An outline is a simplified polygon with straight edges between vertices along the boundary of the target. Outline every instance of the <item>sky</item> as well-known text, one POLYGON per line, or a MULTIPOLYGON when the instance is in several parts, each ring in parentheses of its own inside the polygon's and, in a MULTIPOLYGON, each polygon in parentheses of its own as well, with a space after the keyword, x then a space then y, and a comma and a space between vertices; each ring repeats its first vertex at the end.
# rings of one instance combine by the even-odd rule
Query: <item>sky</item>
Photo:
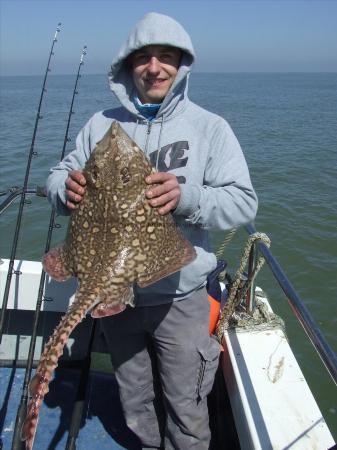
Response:
POLYGON ((53 74, 72 74, 76 70, 83 45, 89 46, 86 58, 86 73, 106 74, 110 63, 131 29, 147 12, 154 11, 172 16, 182 24, 191 36, 197 55, 195 71, 202 72, 337 72, 337 1, 286 0, 280 1, 273 0, 257 1, 253 0, 239 1, 213 0, 129 1, 107 0, 103 1, 61 0, 14 1, 0 0, 0 75, 40 75, 45 69, 52 41, 58 22, 62 23, 53 61, 53 74))

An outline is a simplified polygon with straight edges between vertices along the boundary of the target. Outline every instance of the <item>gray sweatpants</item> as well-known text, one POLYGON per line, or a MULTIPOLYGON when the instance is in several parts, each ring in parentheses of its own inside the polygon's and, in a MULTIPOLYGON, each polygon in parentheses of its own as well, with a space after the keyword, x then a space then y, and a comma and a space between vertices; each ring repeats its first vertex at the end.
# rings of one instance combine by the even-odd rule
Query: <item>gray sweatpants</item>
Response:
POLYGON ((187 299, 158 306, 127 308, 123 313, 102 319, 102 324, 109 348, 119 387, 120 395, 127 425, 140 439, 144 447, 159 447, 164 445, 164 449, 195 450, 205 450, 209 448, 210 436, 207 402, 207 395, 211 390, 218 364, 219 344, 214 337, 210 337, 208 332, 209 306, 206 289, 202 288, 187 299))

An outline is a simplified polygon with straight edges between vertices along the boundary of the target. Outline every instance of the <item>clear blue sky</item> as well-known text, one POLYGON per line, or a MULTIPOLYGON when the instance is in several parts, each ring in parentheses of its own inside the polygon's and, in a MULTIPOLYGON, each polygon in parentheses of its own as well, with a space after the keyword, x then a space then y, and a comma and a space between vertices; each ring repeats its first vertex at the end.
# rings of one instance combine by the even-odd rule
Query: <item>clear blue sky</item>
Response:
POLYGON ((86 73, 106 73, 110 62, 131 28, 146 12, 155 11, 170 15, 180 21, 191 35, 198 57, 195 70, 205 72, 231 72, 272 71, 337 72, 337 2, 333 0, 327 1, 253 0, 239 1, 173 0, 139 1, 70 1, 62 0, 18 1, 0 0, 0 75, 31 74, 40 74, 45 68, 52 39, 58 22, 62 22, 62 28, 56 48, 53 63, 53 73, 74 73, 83 44, 88 46, 86 73))

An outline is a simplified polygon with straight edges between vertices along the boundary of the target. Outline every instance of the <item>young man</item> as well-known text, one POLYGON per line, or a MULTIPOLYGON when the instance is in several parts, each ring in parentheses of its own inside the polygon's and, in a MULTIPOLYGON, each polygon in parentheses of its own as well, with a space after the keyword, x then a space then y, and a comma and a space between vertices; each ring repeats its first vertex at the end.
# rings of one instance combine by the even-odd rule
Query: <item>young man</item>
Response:
POLYGON ((158 172, 147 179, 149 186, 147 197, 150 204, 158 209, 160 214, 172 213, 178 226, 197 250, 196 260, 176 273, 144 289, 135 287, 136 308, 128 308, 122 313, 101 320, 115 370, 122 404, 128 426, 138 435, 144 448, 187 449, 208 449, 210 440, 206 395, 210 392, 218 362, 219 344, 208 332, 209 308, 205 286, 207 276, 217 265, 208 241, 208 228, 227 230, 254 220, 257 207, 257 199, 252 187, 246 163, 238 142, 226 121, 191 102, 187 96, 189 74, 194 58, 193 46, 186 31, 172 18, 151 12, 145 16, 131 33, 111 67, 109 77, 111 89, 121 103, 121 107, 96 113, 84 127, 77 138, 76 147, 57 167, 53 168, 47 182, 49 200, 67 215, 83 197, 86 182, 81 172, 88 157, 113 121, 118 121, 127 133, 150 158, 158 172))

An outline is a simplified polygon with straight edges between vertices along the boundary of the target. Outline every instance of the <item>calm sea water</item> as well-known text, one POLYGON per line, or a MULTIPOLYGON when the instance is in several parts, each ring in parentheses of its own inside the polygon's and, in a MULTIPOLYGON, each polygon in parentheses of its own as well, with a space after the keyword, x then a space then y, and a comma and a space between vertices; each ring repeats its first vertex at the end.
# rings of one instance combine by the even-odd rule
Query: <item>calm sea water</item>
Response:
MULTIPOLYGON (((332 347, 337 351, 336 322, 337 225, 336 167, 337 139, 337 74, 192 74, 190 85, 190 97, 200 105, 225 117, 230 123, 243 147, 260 204, 256 225, 257 229, 265 232, 272 238, 272 250, 332 347)), ((30 146, 43 77, 6 77, 0 79, 0 158, 0 192, 14 185, 22 185, 30 146)), ((337 438, 337 394, 334 386, 292 313, 287 301, 265 266, 257 281, 269 295, 273 309, 285 319, 288 337, 306 377, 333 433, 337 438)), ((58 161, 62 146, 74 82, 74 76, 49 76, 42 110, 43 118, 39 124, 36 142, 37 157, 33 159, 29 186, 43 185, 50 167, 58 161)), ((75 113, 72 117, 70 135, 73 141, 80 129, 93 113, 116 104, 109 91, 106 76, 83 75, 80 81, 79 92, 75 102, 75 113)), ((26 206, 17 254, 17 258, 40 259, 44 249, 49 212, 46 199, 33 198, 31 204, 26 206)), ((0 217, 0 256, 9 258, 17 213, 13 206, 0 217)), ((232 271, 236 270, 246 235, 245 231, 239 231, 225 253, 232 271)), ((62 241, 65 226, 54 233, 54 242, 62 241)), ((219 233, 213 233, 215 249, 224 237, 219 233)), ((71 150, 74 144, 70 142, 66 150, 71 150)), ((64 225, 66 221, 60 217, 59 222, 64 225)))

